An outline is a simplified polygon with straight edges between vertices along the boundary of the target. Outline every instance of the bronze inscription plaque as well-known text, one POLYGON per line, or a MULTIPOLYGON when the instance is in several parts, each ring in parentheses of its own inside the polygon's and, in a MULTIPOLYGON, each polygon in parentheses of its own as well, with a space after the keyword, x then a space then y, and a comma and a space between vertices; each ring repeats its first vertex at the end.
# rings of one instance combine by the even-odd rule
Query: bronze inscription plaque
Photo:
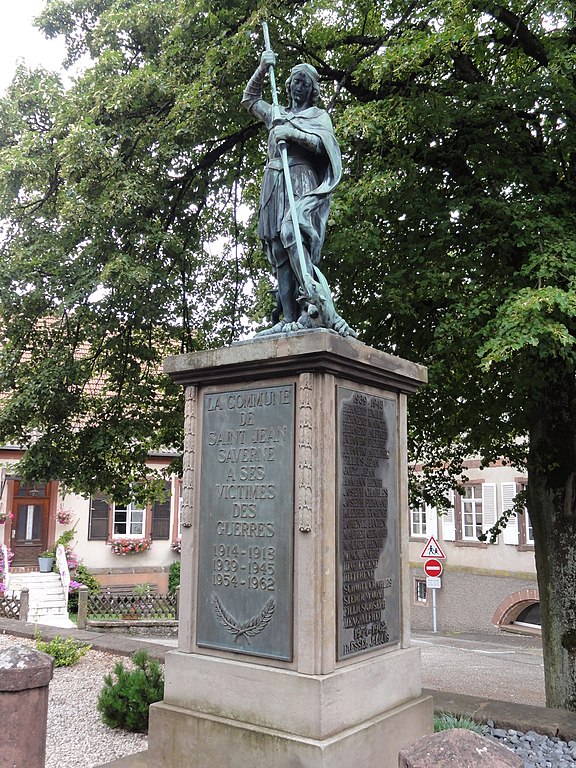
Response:
POLYGON ((396 407, 395 401, 340 387, 337 400, 338 414, 338 528, 337 649, 339 660, 399 642, 400 610, 399 583, 399 522, 398 517, 396 407))
POLYGON ((264 388, 245 389, 204 395, 200 491, 200 525, 197 630, 197 644, 203 646, 286 660, 292 659, 292 587, 294 452, 294 388, 291 384, 264 388))

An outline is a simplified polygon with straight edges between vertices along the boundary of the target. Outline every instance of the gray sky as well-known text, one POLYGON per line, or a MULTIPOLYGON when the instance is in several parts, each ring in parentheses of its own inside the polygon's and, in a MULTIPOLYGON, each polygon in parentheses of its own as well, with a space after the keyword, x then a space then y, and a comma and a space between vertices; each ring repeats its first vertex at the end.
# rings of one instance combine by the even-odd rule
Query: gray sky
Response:
POLYGON ((12 80, 18 61, 23 59, 27 66, 32 67, 41 65, 50 70, 59 70, 65 54, 64 44, 62 39, 47 40, 32 24, 32 19, 41 12, 45 4, 45 0, 2 0, 2 6, 0 13, 0 92, 3 92, 12 80))

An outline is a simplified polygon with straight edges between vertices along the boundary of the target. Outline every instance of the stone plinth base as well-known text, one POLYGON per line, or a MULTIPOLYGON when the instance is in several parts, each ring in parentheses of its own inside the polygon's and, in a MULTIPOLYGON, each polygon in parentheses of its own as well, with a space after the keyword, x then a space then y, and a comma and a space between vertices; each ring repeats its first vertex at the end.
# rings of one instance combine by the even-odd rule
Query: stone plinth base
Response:
MULTIPOLYGON (((166 657, 164 702, 174 707, 280 731, 306 738, 323 740, 382 714, 421 696, 420 653, 416 647, 394 651, 338 668, 326 675, 307 675, 291 670, 214 656, 169 652, 166 657)), ((430 709, 429 727, 423 732, 430 731, 432 714, 430 709)), ((151 726, 151 735, 155 736, 155 728, 151 726)))
POLYGON ((431 698, 421 697, 415 701, 405 704, 326 739, 318 740, 295 736, 288 733, 208 715, 160 703, 152 705, 150 712, 150 726, 149 765, 158 768, 232 768, 241 764, 253 768, 354 768, 360 765, 373 765, 379 768, 397 768, 400 749, 430 728, 431 698))
POLYGON ((432 729, 432 698, 421 695, 419 649, 408 647, 339 668, 326 675, 307 675, 291 670, 205 655, 170 652, 166 658, 165 700, 152 706, 150 713, 149 764, 155 768, 216 768, 244 764, 254 768, 340 768, 372 764, 382 768, 396 768, 400 749, 432 729))
POLYGON ((151 706, 148 763, 153 768, 352 768, 359 766, 397 768, 399 750, 432 729, 432 699, 422 695, 419 651, 409 646, 408 505, 406 439, 407 397, 427 379, 424 369, 326 330, 266 339, 166 360, 165 372, 186 387, 185 437, 182 490, 182 574, 180 598, 179 650, 166 657, 164 701, 151 706))

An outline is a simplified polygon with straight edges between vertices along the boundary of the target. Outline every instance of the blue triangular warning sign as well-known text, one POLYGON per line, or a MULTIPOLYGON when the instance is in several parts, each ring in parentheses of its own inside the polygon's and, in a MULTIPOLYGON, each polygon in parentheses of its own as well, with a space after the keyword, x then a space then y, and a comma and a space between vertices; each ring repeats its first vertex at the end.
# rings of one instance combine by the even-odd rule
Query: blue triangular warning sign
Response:
POLYGON ((438 543, 432 535, 429 539, 420 556, 422 558, 430 558, 445 559, 445 555, 440 547, 438 543))

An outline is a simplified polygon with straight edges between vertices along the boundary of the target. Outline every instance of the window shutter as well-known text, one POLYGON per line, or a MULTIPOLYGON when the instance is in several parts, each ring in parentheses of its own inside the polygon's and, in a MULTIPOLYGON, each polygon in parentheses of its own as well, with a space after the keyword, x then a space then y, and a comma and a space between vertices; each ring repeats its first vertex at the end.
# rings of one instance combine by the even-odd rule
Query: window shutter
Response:
POLYGON ((91 496, 90 503, 88 538, 90 540, 108 540, 109 528, 110 498, 104 494, 97 493, 91 496))
POLYGON ((433 536, 434 538, 438 538, 438 517, 436 508, 430 505, 426 505, 426 534, 428 537, 433 536))
POLYGON ((496 524, 497 517, 496 484, 492 483, 484 483, 482 486, 482 495, 483 531, 485 533, 496 524))
POLYGON ((453 491, 449 491, 449 496, 451 507, 446 513, 442 515, 442 527, 443 539, 446 541, 454 541, 456 537, 455 534, 455 496, 453 491))
MULTIPOLYGON (((509 518, 506 528, 503 531, 503 540, 505 544, 512 545, 518 545, 519 541, 518 519, 516 514, 509 518)), ((513 482, 501 483, 502 505, 503 512, 510 510, 513 506, 513 502, 517 492, 516 487, 516 483, 513 482)))
POLYGON ((154 502, 152 509, 152 518, 151 535, 154 540, 168 540, 170 537, 170 524, 171 502, 171 483, 167 482, 165 488, 165 496, 164 500, 154 502))

